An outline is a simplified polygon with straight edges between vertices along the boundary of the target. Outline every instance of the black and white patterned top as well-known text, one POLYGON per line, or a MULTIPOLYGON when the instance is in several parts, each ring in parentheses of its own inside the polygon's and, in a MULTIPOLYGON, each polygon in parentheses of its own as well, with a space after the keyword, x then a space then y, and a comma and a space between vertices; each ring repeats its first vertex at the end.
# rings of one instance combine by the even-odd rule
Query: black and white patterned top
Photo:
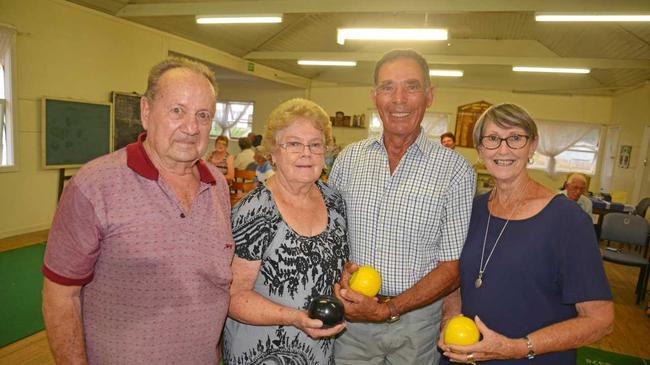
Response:
MULTIPOLYGON (((274 302, 291 308, 306 309, 313 297, 323 294, 332 294, 334 284, 339 281, 342 268, 349 255, 344 202, 340 195, 325 184, 319 181, 317 185, 324 199, 328 214, 328 222, 325 231, 311 237, 301 236, 288 226, 280 214, 269 190, 264 186, 258 187, 241 200, 232 210, 233 234, 236 243, 235 254, 240 258, 253 261, 261 260, 261 265, 254 287, 256 292, 274 302)), ((333 351, 334 339, 314 340, 297 328, 290 326, 259 326, 244 324, 228 317, 224 331, 224 365, 260 364, 295 365, 334 364, 333 351)))

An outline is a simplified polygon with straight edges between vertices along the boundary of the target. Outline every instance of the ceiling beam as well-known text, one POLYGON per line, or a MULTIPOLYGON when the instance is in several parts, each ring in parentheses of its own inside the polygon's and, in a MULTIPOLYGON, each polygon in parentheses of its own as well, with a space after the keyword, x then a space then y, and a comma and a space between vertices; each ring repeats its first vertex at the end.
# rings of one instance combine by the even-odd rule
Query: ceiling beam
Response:
POLYGON ((118 11, 116 15, 122 17, 141 17, 224 14, 283 13, 376 13, 383 12, 406 13, 443 13, 488 12, 494 11, 505 12, 584 12, 645 12, 649 12, 647 0, 595 0, 583 1, 549 0, 542 1, 536 0, 484 0, 480 1, 472 0, 415 0, 405 1, 383 0, 330 0, 326 1, 318 0, 277 0, 249 1, 235 0, 237 1, 160 3, 138 4, 128 4, 118 11))
MULTIPOLYGON (((568 67, 598 69, 650 69, 650 60, 620 59, 582 58, 540 57, 483 56, 434 55, 423 55, 429 64, 464 65, 493 65, 512 66, 516 65, 546 67, 568 67)), ((243 58, 254 60, 291 60, 306 59, 329 60, 346 60, 362 62, 375 62, 382 57, 383 53, 337 52, 272 52, 258 51, 249 53, 243 58)))

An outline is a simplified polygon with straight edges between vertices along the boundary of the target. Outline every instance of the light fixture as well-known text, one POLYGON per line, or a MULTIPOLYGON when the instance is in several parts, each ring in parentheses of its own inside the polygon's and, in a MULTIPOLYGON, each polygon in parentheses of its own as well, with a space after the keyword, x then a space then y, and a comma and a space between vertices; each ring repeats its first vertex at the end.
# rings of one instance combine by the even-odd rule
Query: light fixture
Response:
POLYGON ((337 31, 337 43, 344 45, 346 40, 381 40, 396 41, 398 40, 413 41, 448 40, 448 33, 446 29, 428 28, 339 28, 337 31))
POLYGON ((296 62, 300 65, 311 66, 335 66, 350 67, 354 67, 358 64, 357 63, 356 61, 338 61, 318 60, 299 60, 296 62))
POLYGON ((540 22, 650 22, 650 14, 628 15, 604 14, 600 15, 578 14, 536 14, 535 19, 540 22))
POLYGON ((431 69, 433 70, 429 70, 429 75, 432 76, 453 77, 462 77, 465 73, 461 70, 435 70, 431 69))
POLYGON ((511 70, 519 72, 534 72, 557 73, 569 73, 582 74, 586 74, 590 73, 590 69, 574 68, 561 68, 539 67, 514 66, 511 70))
POLYGON ((282 14, 248 14, 246 15, 196 15, 196 22, 199 24, 234 24, 257 23, 282 23, 282 14))

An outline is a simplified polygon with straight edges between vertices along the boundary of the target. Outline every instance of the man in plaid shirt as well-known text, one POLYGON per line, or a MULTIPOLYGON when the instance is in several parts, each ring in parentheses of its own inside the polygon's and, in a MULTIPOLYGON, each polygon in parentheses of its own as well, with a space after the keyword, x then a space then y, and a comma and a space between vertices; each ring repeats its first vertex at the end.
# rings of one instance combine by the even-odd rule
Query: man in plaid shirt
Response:
POLYGON ((346 332, 336 341, 336 364, 437 364, 439 357, 436 345, 439 336, 442 298, 456 288, 459 282, 459 257, 467 234, 475 185, 475 173, 465 159, 455 152, 427 138, 420 126, 427 109, 432 103, 434 95, 429 79, 427 61, 414 50, 393 50, 384 55, 376 64, 374 76, 375 86, 371 94, 383 123, 383 132, 380 137, 367 139, 350 145, 338 156, 329 179, 330 184, 340 191, 346 204, 351 252, 350 262, 335 294, 344 303, 346 316, 349 321, 346 332), (378 296, 372 299, 349 289, 347 283, 350 275, 358 265, 371 265, 382 274, 382 286, 378 296))

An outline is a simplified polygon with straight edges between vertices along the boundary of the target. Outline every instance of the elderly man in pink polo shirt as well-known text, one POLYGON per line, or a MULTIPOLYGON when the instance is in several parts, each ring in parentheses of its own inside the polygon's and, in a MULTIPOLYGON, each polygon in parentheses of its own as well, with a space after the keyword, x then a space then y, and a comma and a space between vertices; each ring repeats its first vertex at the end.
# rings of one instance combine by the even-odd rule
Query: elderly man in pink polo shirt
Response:
POLYGON ((43 311, 48 337, 56 362, 62 364, 217 364, 220 358, 219 341, 229 302, 230 266, 233 254, 233 238, 231 233, 229 195, 225 179, 216 169, 200 160, 206 149, 216 102, 216 87, 213 74, 205 65, 182 59, 168 59, 153 67, 149 75, 148 88, 141 102, 141 118, 146 132, 125 148, 87 163, 66 187, 55 216, 48 240, 44 261, 43 311))

